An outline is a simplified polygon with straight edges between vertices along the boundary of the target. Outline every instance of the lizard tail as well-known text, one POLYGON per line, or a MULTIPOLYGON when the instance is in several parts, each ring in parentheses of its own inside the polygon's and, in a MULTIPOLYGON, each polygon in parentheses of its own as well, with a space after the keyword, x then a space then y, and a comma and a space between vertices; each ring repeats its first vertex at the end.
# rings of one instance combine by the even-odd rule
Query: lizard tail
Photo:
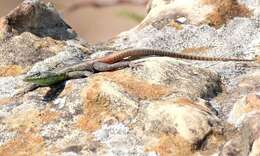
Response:
POLYGON ((254 61, 257 59, 248 59, 234 58, 216 57, 199 56, 183 54, 167 51, 163 50, 149 49, 129 49, 131 50, 127 50, 116 53, 109 55, 106 57, 98 59, 97 60, 101 62, 110 63, 114 63, 120 61, 125 58, 130 57, 135 57, 152 56, 150 55, 159 56, 165 56, 169 57, 185 59, 192 60, 211 61, 254 61))

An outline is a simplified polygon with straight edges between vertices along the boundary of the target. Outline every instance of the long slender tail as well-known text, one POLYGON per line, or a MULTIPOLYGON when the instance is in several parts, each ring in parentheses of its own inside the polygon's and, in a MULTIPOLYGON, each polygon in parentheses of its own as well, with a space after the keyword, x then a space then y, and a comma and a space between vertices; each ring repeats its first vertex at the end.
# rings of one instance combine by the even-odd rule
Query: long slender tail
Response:
POLYGON ((97 59, 97 61, 108 63, 114 63, 120 61, 125 58, 129 57, 133 57, 152 56, 150 55, 159 56, 164 56, 176 58, 187 59, 192 60, 211 61, 255 61, 255 59, 247 59, 233 58, 217 57, 213 57, 199 56, 183 54, 167 51, 163 50, 147 49, 130 49, 132 50, 127 50, 116 53, 97 59))

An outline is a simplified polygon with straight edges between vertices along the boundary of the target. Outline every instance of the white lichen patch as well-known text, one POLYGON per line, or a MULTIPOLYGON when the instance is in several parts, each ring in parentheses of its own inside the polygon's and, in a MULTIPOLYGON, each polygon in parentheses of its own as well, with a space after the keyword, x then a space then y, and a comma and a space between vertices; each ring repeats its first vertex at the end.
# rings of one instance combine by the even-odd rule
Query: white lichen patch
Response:
POLYGON ((40 131, 40 135, 44 138, 47 144, 52 143, 58 141, 56 140, 64 139, 64 137, 72 134, 72 130, 71 126, 73 125, 73 119, 64 118, 60 118, 58 121, 47 124, 42 126, 40 131))
POLYGON ((103 125, 102 128, 93 133, 97 139, 108 146, 108 151, 106 155, 113 156, 119 156, 123 155, 132 156, 138 155, 139 156, 156 156, 158 155, 154 152, 144 152, 144 148, 141 140, 132 133, 129 131, 128 127, 127 127, 121 123, 117 123, 119 124, 109 125, 103 125))
POLYGON ((235 125, 239 125, 244 117, 245 117, 246 113, 245 111, 244 113, 244 108, 246 104, 246 97, 241 98, 238 102, 237 100, 236 104, 235 102, 234 105, 228 116, 229 116, 227 120, 228 122, 233 124, 235 125))
POLYGON ((61 97, 63 98, 58 98, 53 101, 53 104, 58 106, 59 109, 62 109, 64 106, 66 101, 66 97, 61 97))
POLYGON ((8 127, 7 125, 1 123, 0 126, 0 146, 1 146, 12 140, 17 136, 17 132, 15 131, 11 131, 8 127))
POLYGON ((0 99, 2 98, 11 97, 15 95, 17 90, 16 89, 18 85, 23 83, 21 79, 21 77, 3 77, 1 78, 0 79, 0 99))

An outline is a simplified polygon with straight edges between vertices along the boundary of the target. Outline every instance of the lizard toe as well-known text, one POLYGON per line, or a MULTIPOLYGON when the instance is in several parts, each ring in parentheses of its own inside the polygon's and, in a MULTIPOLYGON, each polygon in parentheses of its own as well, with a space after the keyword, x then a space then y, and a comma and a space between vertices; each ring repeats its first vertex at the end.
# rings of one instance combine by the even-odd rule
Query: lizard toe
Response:
POLYGON ((145 66, 142 64, 146 61, 143 60, 141 61, 135 62, 131 62, 129 63, 129 67, 133 70, 137 70, 139 68, 145 66))

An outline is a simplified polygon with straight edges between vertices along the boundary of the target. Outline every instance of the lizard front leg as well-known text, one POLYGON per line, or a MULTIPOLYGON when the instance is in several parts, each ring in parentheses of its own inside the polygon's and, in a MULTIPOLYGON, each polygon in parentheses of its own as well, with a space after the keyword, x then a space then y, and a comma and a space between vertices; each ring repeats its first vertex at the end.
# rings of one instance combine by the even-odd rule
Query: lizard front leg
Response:
POLYGON ((29 84, 29 85, 23 88, 18 89, 15 95, 14 96, 14 97, 18 97, 22 96, 27 93, 31 91, 35 90, 41 86, 37 84, 29 84))

